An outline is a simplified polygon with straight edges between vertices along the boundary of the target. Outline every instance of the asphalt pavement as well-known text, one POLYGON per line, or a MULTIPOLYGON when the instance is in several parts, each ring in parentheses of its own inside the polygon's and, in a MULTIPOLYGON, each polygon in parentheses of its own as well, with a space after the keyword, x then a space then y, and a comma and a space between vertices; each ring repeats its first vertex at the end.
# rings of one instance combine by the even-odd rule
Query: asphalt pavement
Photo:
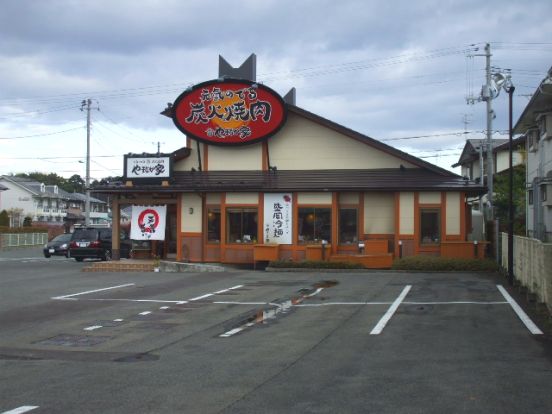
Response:
POLYGON ((55 413, 397 413, 551 413, 552 349, 547 326, 497 274, 469 273, 402 273, 386 272, 344 273, 238 271, 211 273, 82 273, 82 264, 66 258, 42 258, 41 248, 0 253, 0 412, 55 413))

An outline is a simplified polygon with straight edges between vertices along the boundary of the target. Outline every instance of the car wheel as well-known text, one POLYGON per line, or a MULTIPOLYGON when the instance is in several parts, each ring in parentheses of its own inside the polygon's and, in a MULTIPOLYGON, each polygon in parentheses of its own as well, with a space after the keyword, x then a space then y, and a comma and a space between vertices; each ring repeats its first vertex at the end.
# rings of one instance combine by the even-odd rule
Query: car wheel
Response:
POLYGON ((44 256, 45 258, 49 258, 52 256, 49 254, 45 253, 44 256))
POLYGON ((83 260, 83 258, 81 257, 77 257, 74 259, 78 262, 82 262, 83 260))
POLYGON ((104 255, 102 259, 104 261, 110 261, 112 257, 111 252, 110 250, 105 250, 104 255))

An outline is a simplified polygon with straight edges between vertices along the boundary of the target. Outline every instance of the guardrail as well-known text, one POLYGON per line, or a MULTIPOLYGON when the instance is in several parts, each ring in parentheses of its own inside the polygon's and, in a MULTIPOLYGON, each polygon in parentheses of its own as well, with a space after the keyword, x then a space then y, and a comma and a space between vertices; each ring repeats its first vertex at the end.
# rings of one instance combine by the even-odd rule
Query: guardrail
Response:
POLYGON ((17 247, 33 246, 42 245, 48 242, 48 233, 2 233, 0 236, 0 249, 3 249, 17 247))

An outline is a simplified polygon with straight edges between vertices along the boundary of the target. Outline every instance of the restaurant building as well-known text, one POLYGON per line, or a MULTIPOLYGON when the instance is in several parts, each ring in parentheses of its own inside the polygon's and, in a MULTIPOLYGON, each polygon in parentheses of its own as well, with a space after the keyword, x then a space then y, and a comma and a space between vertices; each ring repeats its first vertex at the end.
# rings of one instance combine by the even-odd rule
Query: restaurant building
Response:
MULTIPOLYGON (((119 212, 124 206, 166 206, 163 240, 142 245, 148 252, 159 252, 162 256, 190 262, 250 263, 262 260, 327 260, 360 262, 369 268, 389 268, 394 257, 414 255, 437 255, 457 257, 482 257, 484 249, 467 239, 472 227, 467 199, 486 192, 483 186, 297 106, 294 89, 283 98, 266 86, 255 82, 255 57, 253 54, 240 69, 233 69, 220 57, 218 79, 194 86, 183 92, 162 114, 172 117, 174 123, 186 136, 187 145, 171 154, 126 155, 124 182, 98 187, 95 191, 112 194, 113 203, 113 234, 118 234, 119 212)), ((113 256, 118 257, 118 238, 113 237, 113 256)))

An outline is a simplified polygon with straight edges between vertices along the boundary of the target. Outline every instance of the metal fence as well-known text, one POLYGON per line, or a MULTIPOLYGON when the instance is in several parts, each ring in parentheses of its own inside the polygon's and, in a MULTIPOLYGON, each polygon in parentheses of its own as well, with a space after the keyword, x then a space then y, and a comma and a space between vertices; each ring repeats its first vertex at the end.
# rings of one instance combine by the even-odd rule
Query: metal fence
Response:
POLYGON ((44 244, 48 242, 48 233, 8 233, 6 234, 0 234, 0 249, 10 248, 14 247, 35 246, 44 244))

